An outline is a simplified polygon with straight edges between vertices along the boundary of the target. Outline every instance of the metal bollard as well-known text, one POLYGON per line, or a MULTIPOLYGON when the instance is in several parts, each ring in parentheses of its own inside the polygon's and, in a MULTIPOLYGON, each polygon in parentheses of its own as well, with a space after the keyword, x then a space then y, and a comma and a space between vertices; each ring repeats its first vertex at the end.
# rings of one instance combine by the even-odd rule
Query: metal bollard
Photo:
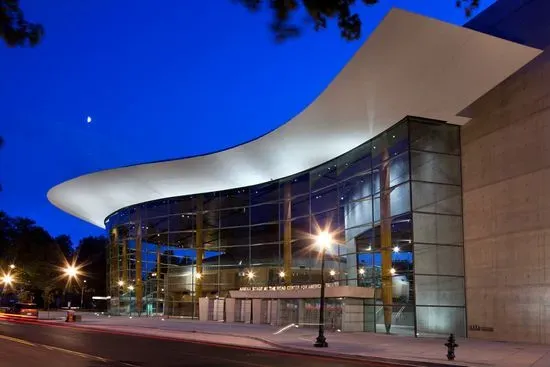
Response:
POLYGON ((454 334, 451 333, 447 341, 447 343, 443 344, 448 348, 447 355, 448 360, 454 360, 455 358, 455 348, 459 347, 457 346, 459 345, 455 343, 455 339, 454 334))

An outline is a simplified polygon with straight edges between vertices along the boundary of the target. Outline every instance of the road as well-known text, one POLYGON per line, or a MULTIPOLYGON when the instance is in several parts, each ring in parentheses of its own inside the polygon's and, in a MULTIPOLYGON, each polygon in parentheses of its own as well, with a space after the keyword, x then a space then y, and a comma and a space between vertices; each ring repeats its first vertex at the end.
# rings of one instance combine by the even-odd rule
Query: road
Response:
POLYGON ((11 366, 42 367, 46 366, 97 367, 174 367, 179 366, 230 367, 234 366, 253 367, 308 367, 313 366, 326 367, 391 366, 386 363, 349 361, 331 358, 292 354, 279 351, 266 351, 254 349, 161 339, 101 332, 37 323, 32 324, 6 321, 0 321, 0 367, 11 366))

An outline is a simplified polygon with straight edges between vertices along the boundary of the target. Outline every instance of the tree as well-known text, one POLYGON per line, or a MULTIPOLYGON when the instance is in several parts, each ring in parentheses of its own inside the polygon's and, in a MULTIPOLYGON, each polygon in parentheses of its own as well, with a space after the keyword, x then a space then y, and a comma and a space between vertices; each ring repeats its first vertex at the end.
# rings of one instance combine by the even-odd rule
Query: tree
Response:
MULTIPOLYGON (((336 19, 343 39, 350 40, 360 39, 362 24, 358 14, 352 11, 352 7, 358 2, 368 6, 377 5, 381 0, 252 0, 232 0, 244 5, 248 10, 257 11, 262 9, 264 5, 270 8, 273 14, 273 21, 271 26, 275 34, 276 40, 281 41, 293 36, 297 36, 300 32, 300 28, 291 22, 291 18, 301 10, 305 10, 307 22, 312 23, 316 31, 327 28, 328 19, 336 19)), ((44 36, 44 27, 38 23, 32 23, 25 19, 24 14, 19 4, 19 0, 0 0, 0 35, 8 46, 36 46, 44 36)), ((479 6, 480 0, 453 0, 458 8, 462 8, 468 18, 479 6)))
MULTIPOLYGON (((378 4, 380 0, 266 0, 236 0, 247 8, 252 11, 259 11, 265 6, 269 7, 272 13, 273 19, 271 26, 275 34, 276 40, 281 41, 300 34, 300 27, 296 25, 292 22, 292 17, 302 10, 306 12, 306 21, 313 24, 313 28, 317 31, 327 28, 328 19, 336 19, 342 37, 346 40, 358 40, 361 36, 362 23, 358 14, 352 11, 353 6, 358 2, 368 6, 372 6, 378 4)), ((468 18, 479 6, 480 0, 454 0, 457 7, 462 8, 468 18)))
POLYGON ((107 294, 106 283, 106 275, 107 269, 106 265, 107 257, 106 251, 108 243, 108 239, 103 236, 90 236, 82 239, 79 244, 75 252, 77 264, 83 265, 83 277, 87 279, 86 286, 89 292, 92 291, 99 295, 103 296, 107 294))
POLYGON ((44 30, 42 25, 37 23, 32 23, 25 19, 24 14, 19 5, 19 0, 0 0, 0 37, 2 37, 8 46, 34 46, 40 42, 44 34, 44 30))
POLYGON ((0 272, 8 273, 14 277, 14 283, 11 290, 18 295, 19 300, 30 300, 45 296, 57 290, 61 291, 65 289, 66 279, 60 277, 62 268, 71 252, 70 238, 66 236, 60 236, 55 239, 44 229, 36 224, 33 220, 26 218, 15 218, 8 216, 5 212, 0 212, 0 272))

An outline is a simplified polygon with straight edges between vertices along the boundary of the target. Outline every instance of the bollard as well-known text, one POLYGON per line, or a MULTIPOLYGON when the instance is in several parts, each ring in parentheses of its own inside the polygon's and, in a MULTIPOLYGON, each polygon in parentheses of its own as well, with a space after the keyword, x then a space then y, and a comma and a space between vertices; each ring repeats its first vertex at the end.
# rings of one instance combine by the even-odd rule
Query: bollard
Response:
POLYGON ((455 343, 455 339, 454 334, 451 333, 447 341, 447 343, 443 344, 448 348, 447 355, 448 360, 454 360, 455 358, 455 348, 459 347, 457 346, 459 345, 455 343))

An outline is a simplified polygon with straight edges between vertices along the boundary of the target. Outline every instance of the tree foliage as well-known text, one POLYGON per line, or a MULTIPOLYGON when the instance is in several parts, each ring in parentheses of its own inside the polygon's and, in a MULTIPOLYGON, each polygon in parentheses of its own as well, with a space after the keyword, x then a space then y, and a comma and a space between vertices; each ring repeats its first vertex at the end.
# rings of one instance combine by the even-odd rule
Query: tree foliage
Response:
POLYGON ((88 293, 94 293, 103 296, 107 294, 106 283, 106 275, 107 269, 106 265, 107 261, 106 255, 106 251, 108 243, 108 239, 103 236, 90 236, 82 239, 76 249, 75 254, 76 262, 83 265, 83 273, 82 277, 87 280, 86 287, 88 293))
MULTIPOLYGON (((313 24, 313 29, 317 31, 326 29, 329 20, 336 20, 339 29, 342 37, 346 40, 358 40, 361 36, 362 23, 359 16, 354 10, 354 6, 358 3, 368 6, 372 6, 378 4, 381 0, 268 0, 235 0, 242 4, 251 11, 259 11, 267 7, 271 11, 273 19, 271 26, 275 34, 276 40, 281 41, 300 34, 300 26, 293 22, 293 17, 301 12, 305 14, 305 23, 313 24)), ((457 8, 462 8, 468 18, 479 6, 480 0, 445 0, 448 1, 454 1, 457 8)))
MULTIPOLYGON (((256 0, 233 0, 243 5, 250 10, 257 11, 267 7, 272 13, 273 19, 271 26, 278 41, 284 40, 290 37, 297 36, 300 32, 300 27, 292 21, 293 16, 301 11, 305 11, 305 22, 313 24, 313 28, 317 31, 327 28, 328 20, 336 20, 342 37, 347 40, 356 40, 361 37, 362 21, 353 8, 356 3, 371 6, 378 4, 381 0, 256 0)), ((0 0, 0 37, 10 46, 34 46, 39 43, 44 34, 44 29, 41 24, 28 21, 25 17, 18 0, 0 0)), ((445 0, 454 1, 457 7, 462 9, 468 17, 479 7, 480 0, 445 0)))
POLYGON ((32 220, 27 218, 11 217, 0 211, 0 273, 9 274, 15 279, 13 285, 9 287, 4 286, 4 294, 7 290, 18 296, 19 300, 26 301, 37 300, 44 296, 51 296, 72 290, 65 285, 67 285, 66 279, 62 277, 62 269, 66 262, 72 255, 72 244, 69 237, 65 235, 54 238, 43 228, 39 226, 32 220), (12 263, 15 267, 11 268, 12 263))
POLYGON ((26 19, 22 10, 20 7, 19 0, 0 0, 0 36, 8 46, 34 46, 40 42, 44 34, 44 30, 41 24, 30 22, 26 19))

